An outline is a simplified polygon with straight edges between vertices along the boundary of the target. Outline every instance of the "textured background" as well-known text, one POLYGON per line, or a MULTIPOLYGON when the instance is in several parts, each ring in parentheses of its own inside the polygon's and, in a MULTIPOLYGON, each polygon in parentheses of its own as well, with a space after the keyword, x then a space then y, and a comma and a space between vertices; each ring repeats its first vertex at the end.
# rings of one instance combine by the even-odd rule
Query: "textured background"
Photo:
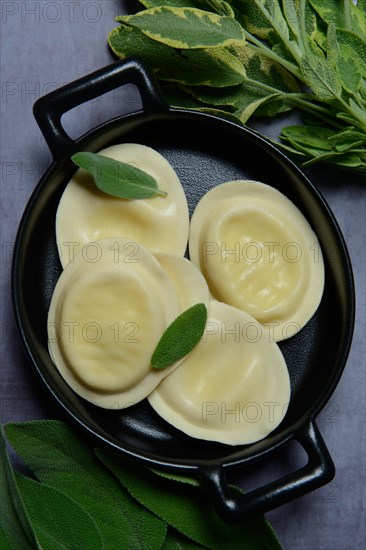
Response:
MULTIPOLYGON (((3 1, 1 5, 1 236, 1 358, 0 381, 0 420, 4 422, 59 417, 59 413, 43 394, 23 355, 15 328, 11 306, 9 280, 13 245, 20 217, 33 188, 51 161, 51 156, 32 116, 32 105, 37 98, 49 91, 114 61, 106 42, 107 33, 115 26, 114 16, 128 12, 132 3, 106 0, 92 1, 3 1)), ((290 550, 350 550, 365 549, 365 312, 365 243, 366 187, 360 178, 323 169, 314 169, 307 173, 325 196, 338 220, 349 248, 353 264, 358 302, 357 318, 352 348, 345 372, 335 392, 318 418, 318 424, 336 465, 337 472, 334 481, 325 487, 268 515, 284 547, 290 550)), ((95 125, 116 115, 138 109, 140 103, 135 88, 131 85, 83 106, 65 116, 65 125, 72 136, 76 137, 95 125)), ((245 488, 255 487, 267 480, 286 474, 303 463, 305 454, 296 443, 272 458, 239 475, 240 484, 245 488)), ((277 135, 279 122, 260 125, 271 136, 277 135)))

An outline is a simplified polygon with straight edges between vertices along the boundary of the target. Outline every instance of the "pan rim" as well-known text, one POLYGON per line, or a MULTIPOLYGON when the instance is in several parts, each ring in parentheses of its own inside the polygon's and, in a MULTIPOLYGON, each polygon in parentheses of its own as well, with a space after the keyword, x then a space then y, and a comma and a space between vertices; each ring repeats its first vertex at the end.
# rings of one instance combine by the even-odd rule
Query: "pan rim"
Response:
MULTIPOLYGON (((126 121, 140 118, 143 123, 157 117, 170 117, 174 116, 204 120, 236 129, 248 137, 254 143, 283 162, 301 181, 311 193, 334 231, 341 252, 343 269, 347 274, 348 287, 347 306, 348 328, 333 376, 312 407, 307 411, 307 415, 285 431, 278 434, 278 440, 272 445, 248 456, 241 457, 228 461, 224 458, 212 462, 228 468, 236 468, 242 465, 265 457, 295 438, 300 427, 313 421, 331 397, 344 371, 351 346, 355 320, 355 292, 351 261, 345 240, 335 216, 321 193, 296 164, 286 155, 271 143, 251 129, 242 127, 235 123, 208 113, 194 112, 188 109, 171 108, 167 112, 148 115, 142 111, 121 115, 91 129, 74 142, 74 146, 89 142, 98 134, 114 126, 118 126, 126 121)), ((68 161, 72 151, 63 157, 52 162, 29 197, 19 224, 14 246, 11 277, 12 299, 15 318, 21 341, 27 357, 46 391, 77 426, 104 445, 111 447, 128 458, 137 461, 171 470, 190 471, 199 469, 201 461, 182 459, 172 459, 161 457, 151 457, 151 453, 146 454, 140 450, 131 450, 117 445, 69 409, 45 378, 43 374, 44 366, 39 364, 36 351, 32 346, 31 335, 27 334, 27 319, 22 307, 21 263, 24 252, 26 231, 30 215, 51 175, 58 170, 64 161, 68 161)), ((203 462, 207 464, 206 458, 203 462)))

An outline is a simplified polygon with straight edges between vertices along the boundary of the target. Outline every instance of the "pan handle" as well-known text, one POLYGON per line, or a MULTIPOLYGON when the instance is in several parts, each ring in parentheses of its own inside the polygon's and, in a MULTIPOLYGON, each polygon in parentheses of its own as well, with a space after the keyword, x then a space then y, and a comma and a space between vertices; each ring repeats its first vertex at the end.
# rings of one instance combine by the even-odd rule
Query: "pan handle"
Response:
POLYGON ((167 112, 169 107, 163 97, 155 80, 146 66, 142 61, 136 58, 132 57, 112 64, 64 86, 38 99, 33 108, 33 113, 54 158, 58 159, 72 151, 75 143, 64 130, 61 121, 62 115, 71 109, 125 84, 131 83, 136 85, 141 95, 144 113, 156 113, 167 112))
POLYGON ((231 489, 227 482, 223 466, 200 467, 200 476, 202 484, 207 491, 219 516, 227 523, 235 523, 252 514, 264 513, 304 495, 309 492, 316 489, 332 480, 335 474, 335 467, 322 437, 315 423, 311 422, 307 426, 299 431, 295 437, 303 447, 308 456, 308 463, 300 469, 278 480, 245 494, 241 494, 231 489))

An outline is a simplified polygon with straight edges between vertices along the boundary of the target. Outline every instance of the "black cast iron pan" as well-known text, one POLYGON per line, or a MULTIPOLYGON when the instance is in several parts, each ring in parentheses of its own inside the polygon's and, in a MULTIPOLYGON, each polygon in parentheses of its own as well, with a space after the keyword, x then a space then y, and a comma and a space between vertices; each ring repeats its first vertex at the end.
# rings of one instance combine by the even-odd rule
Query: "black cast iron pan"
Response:
POLYGON ((73 421, 99 441, 120 452, 125 457, 146 465, 198 476, 221 517, 228 522, 233 522, 251 513, 267 511, 298 497, 330 481, 334 475, 333 463, 314 420, 333 392, 344 368, 351 342, 354 322, 354 295, 352 271, 346 247, 338 226, 324 199, 294 164, 272 146, 249 130, 210 115, 178 109, 169 109, 149 72, 139 60, 133 58, 114 64, 51 93, 37 101, 34 107, 35 116, 54 157, 54 161, 36 188, 25 210, 18 233, 14 252, 12 282, 14 308, 19 330, 27 355, 44 386, 73 421), (76 168, 69 158, 76 150, 97 151, 109 145, 123 142, 137 142, 153 147, 167 158, 178 173, 186 192, 191 213, 200 197, 210 188, 225 181, 248 178, 261 181, 278 188, 298 206, 317 233, 324 254, 326 277, 324 296, 316 314, 296 336, 280 344, 290 372, 292 395, 287 415, 279 427, 263 440, 251 445, 234 447, 192 439, 175 429, 159 418, 146 401, 123 411, 101 410, 78 397, 65 383, 51 362, 47 349, 47 313, 54 287, 61 271, 55 240, 55 216, 58 203, 64 188, 76 168), (126 83, 135 83, 142 97, 143 109, 136 113, 121 116, 96 128, 74 142, 66 133, 61 124, 61 114, 85 102, 126 83), (242 496, 232 492, 226 480, 226 472, 263 457, 293 439, 299 441, 308 455, 308 463, 296 472, 242 496))

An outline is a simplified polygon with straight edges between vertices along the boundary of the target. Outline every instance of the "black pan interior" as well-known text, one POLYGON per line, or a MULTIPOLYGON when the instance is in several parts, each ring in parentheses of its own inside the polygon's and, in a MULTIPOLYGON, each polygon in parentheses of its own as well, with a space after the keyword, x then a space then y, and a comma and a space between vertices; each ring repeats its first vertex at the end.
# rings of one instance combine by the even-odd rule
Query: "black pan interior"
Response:
POLYGON ((96 151, 112 143, 138 142, 155 148, 169 160, 178 174, 185 189, 191 214, 200 197, 208 190, 219 183, 236 179, 254 179, 270 184, 286 194, 302 211, 318 235, 324 255, 326 270, 325 292, 319 309, 304 329, 294 337, 280 344, 290 372, 292 396, 288 412, 279 428, 262 441, 252 445, 236 447, 196 440, 183 434, 160 419, 146 401, 123 411, 106 410, 95 407, 77 396, 64 382, 52 364, 48 355, 46 327, 47 312, 54 287, 61 272, 56 246, 54 225, 57 205, 64 188, 75 168, 68 158, 52 166, 39 185, 28 206, 19 232, 14 263, 14 299, 18 322, 27 351, 38 374, 51 392, 73 418, 99 437, 106 440, 127 454, 158 462, 187 466, 210 462, 232 464, 243 462, 267 452, 286 440, 303 424, 321 409, 334 389, 344 366, 352 333, 353 300, 352 275, 341 235, 327 207, 319 195, 294 166, 264 141, 236 126, 208 116, 178 112, 168 114, 151 116, 129 115, 104 125, 80 140, 75 149, 96 151))

